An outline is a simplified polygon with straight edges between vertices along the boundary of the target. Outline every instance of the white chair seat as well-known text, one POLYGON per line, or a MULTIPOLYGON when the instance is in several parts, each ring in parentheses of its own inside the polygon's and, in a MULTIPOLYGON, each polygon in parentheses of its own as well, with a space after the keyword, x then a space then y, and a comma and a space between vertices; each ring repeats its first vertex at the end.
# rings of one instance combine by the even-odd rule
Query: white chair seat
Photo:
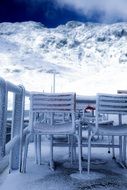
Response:
POLYGON ((49 134, 47 135, 51 134, 55 135, 55 134, 57 135, 62 134, 60 135, 65 134, 75 133, 74 132, 74 128, 72 128, 72 123, 66 123, 53 125, 42 123, 36 123, 38 124, 34 125, 34 132, 36 133, 37 130, 37 133, 44 134, 44 135, 49 134))
POLYGON ((111 136, 118 136, 123 135, 121 136, 127 135, 127 125, 119 125, 113 126, 103 125, 99 125, 99 127, 97 131, 97 132, 96 131, 96 130, 95 126, 91 127, 92 131, 94 132, 96 132, 97 136, 98 135, 111 136))

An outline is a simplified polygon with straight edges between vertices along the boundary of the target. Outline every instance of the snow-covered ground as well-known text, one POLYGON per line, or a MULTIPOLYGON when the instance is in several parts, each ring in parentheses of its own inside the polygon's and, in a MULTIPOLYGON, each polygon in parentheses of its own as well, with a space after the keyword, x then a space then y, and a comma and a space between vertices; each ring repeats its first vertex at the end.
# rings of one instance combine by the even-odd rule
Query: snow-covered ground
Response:
MULTIPOLYGON (((119 190, 117 189, 126 190, 127 188, 127 170, 120 167, 112 158, 111 154, 108 154, 108 149, 97 148, 93 148, 92 154, 91 175, 89 179, 88 178, 86 170, 87 164, 86 160, 83 161, 83 168, 84 170, 82 175, 78 174, 78 166, 77 162, 71 166, 68 156, 68 148, 60 148, 56 147, 54 150, 54 158, 56 165, 56 171, 51 171, 48 166, 49 152, 49 147, 47 142, 42 145, 42 165, 36 165, 34 161, 34 148, 33 144, 30 144, 28 160, 27 171, 25 174, 20 173, 17 171, 12 172, 11 174, 7 174, 7 169, 0 177, 0 190, 8 190, 6 189, 15 190, 41 190, 39 189, 46 190, 86 190, 84 189, 91 190, 119 190), (99 177, 96 180, 95 177, 99 177), (94 171, 94 176, 92 175, 94 171)), ((87 148, 84 148, 83 153, 85 159, 87 155, 87 148)))
MULTIPOLYGON (((27 90, 38 91, 44 91, 51 92, 53 85, 53 73, 56 72, 56 92, 72 91, 82 95, 94 95, 98 92, 115 92, 119 89, 127 89, 127 23, 119 23, 110 25, 106 25, 87 23, 85 24, 73 21, 53 29, 47 29, 42 24, 34 22, 14 23, 0 23, 0 76, 16 84, 23 84, 27 90)), ((22 190, 26 189, 37 190, 79 190, 87 189, 98 190, 114 190, 119 189, 123 190, 127 189, 127 170, 119 167, 107 152, 107 149, 99 149, 95 148, 92 157, 107 161, 100 164, 101 165, 92 164, 92 170, 93 172, 101 174, 99 179, 86 180, 86 172, 83 174, 85 179, 75 179, 73 173, 76 173, 78 168, 77 164, 70 167, 68 157, 68 150, 65 148, 56 148, 54 154, 57 167, 55 172, 50 171, 47 162, 49 155, 49 150, 47 146, 42 147, 44 151, 42 151, 42 161, 47 163, 39 166, 34 163, 34 151, 33 146, 31 143, 29 153, 27 174, 22 174, 17 171, 7 174, 7 170, 2 174, 0 176, 0 190, 22 190)), ((83 161, 84 171, 86 171, 87 162, 83 161)), ((85 148, 84 153, 84 157, 88 154, 85 148)))
POLYGON ((115 92, 119 89, 126 89, 127 87, 126 80, 127 82, 127 23, 120 23, 109 25, 88 23, 84 24, 79 22, 71 21, 65 25, 61 25, 56 28, 51 29, 49 28, 45 28, 42 24, 34 22, 12 23, 0 23, 0 76, 16 84, 22 84, 29 90, 46 91, 50 92, 52 88, 52 73, 56 71, 56 91, 73 91, 79 94, 94 95, 98 92, 115 92))

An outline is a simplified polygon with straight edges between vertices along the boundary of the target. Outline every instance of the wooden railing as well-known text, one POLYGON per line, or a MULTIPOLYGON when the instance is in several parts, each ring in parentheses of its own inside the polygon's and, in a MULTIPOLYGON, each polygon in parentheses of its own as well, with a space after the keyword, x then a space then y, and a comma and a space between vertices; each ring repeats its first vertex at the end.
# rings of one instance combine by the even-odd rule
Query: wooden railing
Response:
POLYGON ((22 150, 21 149, 22 147, 20 146, 21 142, 20 142, 24 133, 26 133, 26 130, 23 129, 24 117, 25 97, 25 96, 29 96, 29 92, 26 91, 24 87, 20 85, 18 86, 13 84, 9 82, 4 80, 5 79, 0 78, 0 171, 2 171, 7 165, 9 161, 9 165, 10 171, 13 170, 17 169, 21 166, 19 164, 22 158, 21 154, 22 150), (6 145, 6 127, 7 115, 8 97, 8 93, 11 92, 14 94, 12 113, 12 117, 11 132, 11 139, 6 145))

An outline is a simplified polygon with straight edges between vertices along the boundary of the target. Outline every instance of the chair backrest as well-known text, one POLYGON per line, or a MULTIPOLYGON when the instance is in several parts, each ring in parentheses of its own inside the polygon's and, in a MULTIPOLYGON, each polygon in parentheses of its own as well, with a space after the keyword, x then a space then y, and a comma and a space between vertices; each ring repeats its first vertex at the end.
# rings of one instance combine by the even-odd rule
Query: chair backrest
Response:
POLYGON ((96 122, 98 126, 99 120, 99 115, 102 114, 111 114, 122 115, 126 115, 127 113, 127 95, 121 94, 97 94, 96 101, 96 122))
MULTIPOLYGON (((75 110, 76 94, 74 93, 39 93, 33 92, 35 93, 31 93, 30 98, 30 122, 34 122, 32 121, 40 115, 38 114, 50 114, 48 115, 53 116, 53 114, 57 114, 62 113, 64 114, 69 113, 74 121, 75 110)), ((51 125, 53 122, 53 117, 52 117, 50 123, 51 125)))

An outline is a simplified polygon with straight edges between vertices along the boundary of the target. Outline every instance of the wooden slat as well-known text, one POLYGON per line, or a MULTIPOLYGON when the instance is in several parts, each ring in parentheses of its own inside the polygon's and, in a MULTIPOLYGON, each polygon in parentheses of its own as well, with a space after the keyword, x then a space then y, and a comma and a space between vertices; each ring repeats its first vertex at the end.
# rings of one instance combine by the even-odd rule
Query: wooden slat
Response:
POLYGON ((43 105, 37 105, 33 106, 33 109, 72 109, 73 108, 70 104, 68 105, 55 105, 49 104, 51 105, 47 105, 41 104, 43 105))
POLYGON ((99 106, 109 106, 112 107, 110 106, 114 107, 112 106, 117 107, 127 107, 127 103, 125 102, 106 102, 102 101, 104 102, 99 102, 99 106))
POLYGON ((98 111, 102 113, 121 114, 127 114, 127 95, 117 95, 119 94, 114 95, 106 94, 108 95, 100 94, 96 97, 98 98, 97 103, 98 101, 98 111))
POLYGON ((123 96, 119 97, 121 96, 116 97, 102 96, 103 97, 99 97, 100 101, 123 101, 127 102, 127 96, 125 97, 123 96))
POLYGON ((55 95, 57 94, 53 95, 55 94, 50 95, 46 94, 48 95, 44 94, 34 94, 32 95, 34 99, 48 99, 46 98, 51 99, 56 99, 54 98, 59 99, 64 99, 62 100, 67 99, 71 99, 72 95, 73 94, 62 94, 64 95, 61 94, 57 95, 59 94, 55 95))
POLYGON ((122 95, 116 94, 112 95, 114 94, 99 94, 97 97, 98 111, 102 113, 120 114, 127 114, 127 95, 123 94, 122 95))
POLYGON ((35 100, 37 101, 33 100, 33 106, 36 105, 41 104, 42 105, 46 105, 44 104, 49 105, 53 105, 51 104, 58 105, 65 105, 72 104, 72 101, 69 100, 69 101, 64 100, 66 101, 55 100, 57 101, 52 100, 48 100, 48 98, 45 102, 45 100, 35 100))
POLYGON ((61 93, 57 94, 45 93, 40 93, 38 94, 33 94, 31 95, 31 99, 32 103, 31 104, 33 111, 43 112, 47 111, 45 112, 55 112, 53 111, 58 112, 56 111, 61 112, 65 112, 69 111, 69 112, 75 109, 75 103, 74 101, 75 95, 71 93, 69 94, 70 93, 65 94, 61 93))
POLYGON ((56 109, 60 110, 64 110, 69 109, 67 110, 72 110, 72 107, 70 106, 44 106, 44 107, 40 105, 41 106, 37 106, 33 107, 33 110, 44 110, 48 109, 48 110, 52 109, 53 111, 53 109, 58 110, 56 109))
POLYGON ((48 112, 53 113, 60 113, 58 112, 63 113, 72 113, 72 110, 68 109, 42 109, 34 110, 33 108, 33 112, 34 112, 47 113, 45 112, 50 113, 48 112))

